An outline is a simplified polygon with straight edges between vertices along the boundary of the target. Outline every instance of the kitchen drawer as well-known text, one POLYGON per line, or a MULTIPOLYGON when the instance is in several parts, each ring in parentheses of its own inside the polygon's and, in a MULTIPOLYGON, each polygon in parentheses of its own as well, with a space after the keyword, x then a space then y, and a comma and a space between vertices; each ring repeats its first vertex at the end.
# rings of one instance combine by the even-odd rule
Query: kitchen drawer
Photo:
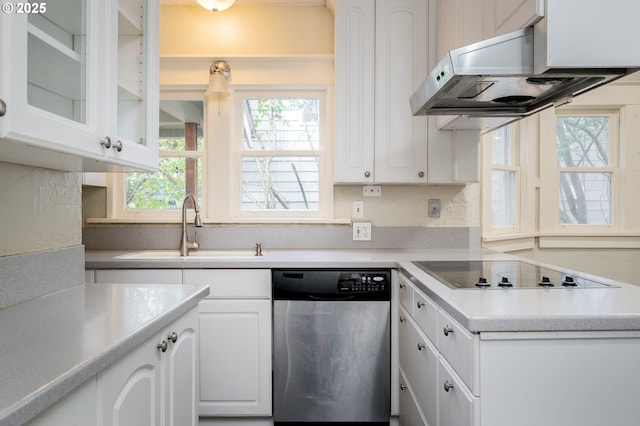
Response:
POLYGON ((440 359, 438 366, 438 402, 439 426, 479 426, 480 422, 479 398, 474 396, 444 360, 440 359))
MULTIPOLYGON (((420 330, 414 321, 407 317, 399 326, 400 354, 400 365, 405 374, 405 378, 410 384, 417 403, 429 425, 437 425, 437 383, 438 354, 436 349, 420 330)), ((406 312, 401 307, 401 315, 405 316, 406 312)))
POLYGON ((185 269, 183 273, 184 284, 208 284, 210 287, 210 293, 208 298, 271 298, 271 272, 267 269, 185 269))
POLYGON ((135 284, 182 284, 182 270, 178 269, 115 269, 111 270, 95 270, 95 283, 112 283, 135 284))
POLYGON ((437 347, 439 351, 466 385, 470 388, 474 395, 479 395, 479 338, 477 334, 470 333, 465 329, 456 321, 443 311, 439 309, 438 314, 438 328, 437 347))
POLYGON ((418 325, 435 346, 437 341, 438 317, 438 309, 431 299, 426 296, 426 295, 416 288, 414 288, 413 305, 413 316, 418 325))
POLYGON ((402 370, 400 370, 400 394, 399 398, 400 410, 400 415, 397 423, 401 426, 429 426, 429 424, 424 420, 416 402, 413 392, 405 377, 402 370))
POLYGON ((406 276, 399 274, 399 288, 398 297, 401 305, 408 311, 409 315, 413 315, 413 304, 414 286, 406 276))

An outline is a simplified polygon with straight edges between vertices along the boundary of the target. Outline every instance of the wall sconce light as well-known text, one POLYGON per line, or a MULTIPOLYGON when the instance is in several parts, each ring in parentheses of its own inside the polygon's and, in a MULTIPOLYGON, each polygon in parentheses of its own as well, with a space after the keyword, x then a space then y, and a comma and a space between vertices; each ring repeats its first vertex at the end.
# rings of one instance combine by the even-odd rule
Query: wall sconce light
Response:
POLYGON ((200 5, 207 10, 216 12, 226 10, 234 4, 235 0, 197 0, 200 5))
POLYGON ((209 84, 205 92, 205 96, 210 97, 208 96, 218 95, 219 111, 220 116, 220 98, 229 94, 229 89, 227 85, 227 81, 230 77, 230 66, 224 61, 215 61, 210 68, 209 84))

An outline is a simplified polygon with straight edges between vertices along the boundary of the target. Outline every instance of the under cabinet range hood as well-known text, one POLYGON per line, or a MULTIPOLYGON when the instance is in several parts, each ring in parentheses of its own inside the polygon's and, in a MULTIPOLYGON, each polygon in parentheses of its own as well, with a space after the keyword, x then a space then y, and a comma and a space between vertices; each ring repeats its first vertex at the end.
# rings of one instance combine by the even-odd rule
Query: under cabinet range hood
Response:
MULTIPOLYGON (((529 115, 551 106, 557 106, 569 102, 577 95, 636 71, 640 68, 640 50, 635 46, 629 46, 637 37, 636 24, 615 32, 612 37, 605 33, 610 30, 602 28, 604 22, 616 22, 615 26, 625 25, 626 19, 621 23, 615 20, 600 19, 598 27, 588 27, 593 19, 585 15, 599 14, 600 10, 589 12, 582 8, 579 13, 573 12, 573 21, 567 24, 564 19, 549 20, 550 15, 532 26, 450 51, 435 67, 409 100, 413 115, 458 115, 468 118, 485 118, 495 127, 529 115)), ((564 14, 547 8, 547 13, 557 17, 564 14)), ((486 122, 476 127, 482 129, 486 122)), ((612 9, 616 6, 603 6, 612 9)))

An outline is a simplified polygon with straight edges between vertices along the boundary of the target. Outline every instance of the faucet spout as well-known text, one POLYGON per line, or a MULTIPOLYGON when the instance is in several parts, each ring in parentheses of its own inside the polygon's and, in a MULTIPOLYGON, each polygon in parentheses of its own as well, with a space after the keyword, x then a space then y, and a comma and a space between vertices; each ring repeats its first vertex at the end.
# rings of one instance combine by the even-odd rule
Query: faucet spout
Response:
POLYGON ((189 256, 189 249, 197 249, 199 246, 197 242, 197 236, 195 241, 188 241, 187 228, 187 221, 186 208, 187 200, 191 199, 193 204, 195 213, 194 224, 197 227, 202 227, 203 225, 198 206, 197 201, 193 194, 189 193, 184 197, 182 207, 182 234, 180 246, 180 250, 181 256, 189 256))

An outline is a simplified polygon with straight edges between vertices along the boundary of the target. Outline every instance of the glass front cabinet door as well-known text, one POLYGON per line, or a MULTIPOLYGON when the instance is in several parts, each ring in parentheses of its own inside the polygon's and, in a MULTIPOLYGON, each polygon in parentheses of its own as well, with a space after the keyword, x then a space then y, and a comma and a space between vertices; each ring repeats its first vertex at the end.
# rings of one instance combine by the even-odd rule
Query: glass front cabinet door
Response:
POLYGON ((2 3, 3 12, 0 16, 0 161, 73 171, 152 170, 157 167, 158 43, 158 1, 134 0, 106 1, 99 0, 58 0, 35 3, 9 1, 2 3))

